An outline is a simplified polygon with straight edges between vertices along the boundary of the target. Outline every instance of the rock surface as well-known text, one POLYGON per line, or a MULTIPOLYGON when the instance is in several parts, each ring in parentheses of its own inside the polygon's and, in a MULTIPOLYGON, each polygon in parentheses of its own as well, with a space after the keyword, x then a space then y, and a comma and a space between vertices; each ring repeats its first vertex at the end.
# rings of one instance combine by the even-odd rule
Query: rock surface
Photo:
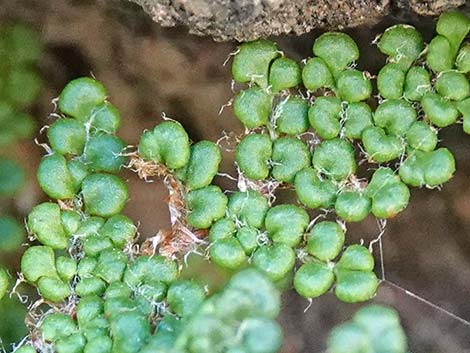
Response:
POLYGON ((260 37, 292 33, 298 35, 306 33, 315 28, 340 29, 362 25, 372 25, 378 22, 385 16, 391 13, 405 11, 413 14, 430 16, 437 15, 447 9, 460 6, 465 4, 465 0, 311 0, 131 0, 142 6, 152 19, 163 26, 172 26, 183 25, 188 27, 191 33, 199 35, 212 36, 216 41, 234 40, 243 41, 256 39, 260 37))

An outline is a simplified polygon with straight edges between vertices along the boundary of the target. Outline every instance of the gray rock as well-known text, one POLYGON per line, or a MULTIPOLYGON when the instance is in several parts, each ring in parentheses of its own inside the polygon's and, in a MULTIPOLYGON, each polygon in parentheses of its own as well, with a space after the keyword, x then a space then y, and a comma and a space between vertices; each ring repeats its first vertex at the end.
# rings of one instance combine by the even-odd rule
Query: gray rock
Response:
POLYGON ((465 4, 465 0, 335 0, 162 0, 131 0, 141 5, 154 21, 164 26, 172 26, 183 25, 189 28, 190 33, 212 37, 218 41, 233 40, 246 41, 268 36, 292 33, 298 35, 308 32, 315 28, 336 29, 355 27, 361 25, 372 25, 378 22, 385 16, 396 11, 428 16, 440 14, 442 11, 465 4))

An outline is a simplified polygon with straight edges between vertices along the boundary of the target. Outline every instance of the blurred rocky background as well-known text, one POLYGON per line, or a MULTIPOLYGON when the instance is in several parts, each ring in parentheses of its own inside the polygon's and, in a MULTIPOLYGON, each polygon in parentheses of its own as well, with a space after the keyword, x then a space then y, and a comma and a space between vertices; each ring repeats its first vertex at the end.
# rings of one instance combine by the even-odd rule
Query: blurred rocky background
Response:
MULTIPOLYGON (((49 115, 53 110, 52 100, 69 80, 84 75, 94 75, 108 87, 110 100, 120 109, 123 119, 120 135, 126 141, 135 145, 142 131, 161 121, 163 113, 182 122, 194 140, 206 139, 217 140, 224 131, 241 132, 241 127, 228 107, 219 116, 219 109, 232 98, 230 67, 222 65, 237 44, 229 39, 241 39, 270 34, 288 56, 298 60, 310 56, 313 40, 326 28, 343 27, 358 43, 361 49, 360 68, 375 73, 385 60, 371 43, 375 36, 394 23, 405 22, 415 25, 428 41, 433 36, 434 20, 432 16, 448 6, 462 5, 465 1, 299 1, 247 1, 214 1, 219 7, 206 7, 207 13, 200 15, 206 0, 157 2, 165 5, 159 13, 152 7, 157 1, 146 0, 142 1, 150 16, 138 5, 122 0, 95 1, 91 0, 2 0, 0 4, 0 20, 28 22, 41 33, 46 48, 39 67, 44 83, 41 99, 32 111, 40 127, 52 121, 49 115), (226 3, 245 4, 244 13, 252 22, 234 23, 233 19, 244 19, 242 12, 236 17, 211 17, 218 8, 226 3), (286 21, 279 15, 289 10, 297 16, 297 22, 286 21), (221 43, 211 38, 188 34, 188 29, 195 33, 215 35, 217 40, 229 40, 221 43), (163 27, 152 21, 152 17, 167 25, 187 25, 170 28, 163 27), (206 20, 216 18, 212 27, 206 20), (203 16, 203 21, 197 24, 197 16, 203 16), (303 35, 284 34, 292 31, 303 35)), ((440 190, 413 190, 410 207, 398 217, 389 221, 383 239, 385 279, 455 314, 461 321, 387 282, 383 283, 374 301, 392 305, 399 311, 409 335, 411 351, 415 353, 470 353, 470 325, 462 320, 470 321, 470 138, 464 134, 459 125, 441 131, 441 144, 447 146, 455 155, 459 167, 456 176, 440 190)), ((330 294, 315 300, 307 311, 308 302, 290 291, 284 295, 283 311, 280 320, 285 330, 284 353, 309 353, 324 352, 326 336, 333 326, 348 318, 359 306, 340 303, 330 294)), ((132 198, 128 204, 126 213, 139 223, 139 230, 143 238, 153 235, 168 224, 168 214, 164 200, 167 192, 157 183, 144 183, 128 172, 132 198)), ((23 162, 28 171, 28 183, 16 198, 0 201, 0 212, 9 212, 23 218, 32 206, 45 199, 35 180, 35 170, 44 151, 32 141, 25 141, 1 153, 23 162)), ((370 218, 358 225, 349 226, 348 242, 364 239, 367 244, 380 233, 375 220, 370 218)), ((233 173, 232 156, 227 152, 223 167, 226 172, 233 173)), ((17 265, 18 257, 1 259, 17 265)), ((232 187, 225 179, 218 179, 221 186, 232 187)), ((38 142, 44 141, 44 135, 37 131, 38 142)), ((0 325, 5 325, 5 320, 0 317, 0 325)))

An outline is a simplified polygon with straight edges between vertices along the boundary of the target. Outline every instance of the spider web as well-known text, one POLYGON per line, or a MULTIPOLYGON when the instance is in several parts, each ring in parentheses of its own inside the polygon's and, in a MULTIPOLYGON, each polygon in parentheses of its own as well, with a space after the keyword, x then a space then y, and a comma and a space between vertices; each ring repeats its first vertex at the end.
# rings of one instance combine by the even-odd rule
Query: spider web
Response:
POLYGON ((462 324, 470 328, 470 321, 462 317, 440 305, 439 305, 424 297, 386 278, 384 255, 383 237, 386 233, 386 220, 377 220, 379 231, 378 236, 369 243, 369 249, 373 254, 374 247, 378 247, 380 262, 380 273, 381 271, 380 284, 385 283, 392 288, 401 292, 415 300, 420 302, 433 309, 462 324))

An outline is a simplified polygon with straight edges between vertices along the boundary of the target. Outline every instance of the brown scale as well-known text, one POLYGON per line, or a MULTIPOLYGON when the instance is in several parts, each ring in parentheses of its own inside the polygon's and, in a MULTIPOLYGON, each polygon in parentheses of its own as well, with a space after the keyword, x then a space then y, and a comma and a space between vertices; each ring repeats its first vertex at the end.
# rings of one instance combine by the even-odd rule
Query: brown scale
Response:
POLYGON ((161 178, 169 193, 165 200, 168 205, 170 216, 171 230, 160 230, 156 236, 146 239, 143 243, 140 249, 140 253, 144 255, 155 255, 158 246, 158 252, 165 257, 173 258, 181 253, 185 253, 189 250, 197 246, 208 234, 208 230, 196 230, 189 225, 186 220, 187 212, 187 206, 185 200, 185 196, 187 192, 185 187, 171 172, 167 167, 161 164, 150 161, 146 161, 136 152, 129 153, 130 161, 127 167, 136 172, 139 178, 146 180, 155 176, 161 178))

